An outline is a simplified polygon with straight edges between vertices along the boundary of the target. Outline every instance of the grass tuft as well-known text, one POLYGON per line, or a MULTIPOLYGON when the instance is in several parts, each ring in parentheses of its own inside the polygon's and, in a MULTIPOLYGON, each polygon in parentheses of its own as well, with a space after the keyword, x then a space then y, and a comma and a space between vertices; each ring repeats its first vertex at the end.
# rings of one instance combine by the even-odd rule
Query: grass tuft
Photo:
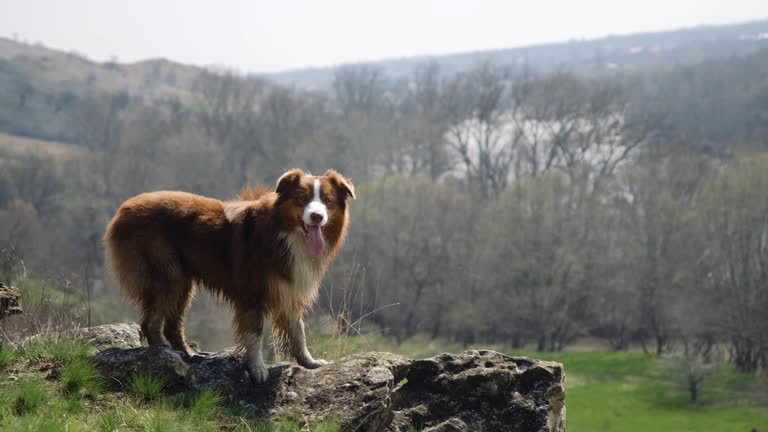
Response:
POLYGON ((17 361, 18 357, 18 353, 13 347, 6 345, 0 345, 0 370, 2 370, 13 364, 17 361))
POLYGON ((23 379, 18 382, 15 395, 14 410, 17 415, 26 415, 34 412, 46 401, 47 397, 45 389, 37 382, 30 379, 23 379))
POLYGON ((58 413, 65 413, 70 416, 78 416, 83 414, 85 410, 83 400, 77 397, 65 397, 53 404, 52 410, 58 413))
POLYGON ((135 374, 131 380, 130 387, 137 396, 145 401, 151 401, 157 399, 165 385, 165 384, 162 378, 149 374, 135 374))
POLYGON ((98 421, 98 426, 101 431, 106 432, 112 432, 117 430, 121 423, 119 415, 116 411, 111 411, 106 413, 101 416, 98 421))
POLYGON ((205 419, 217 414, 218 408, 223 399, 221 395, 208 389, 206 389, 192 397, 189 406, 190 414, 193 418, 200 419, 205 419))
POLYGON ((284 416, 279 416, 274 418, 272 422, 272 432, 300 432, 301 428, 298 421, 292 418, 284 416))
POLYGON ((248 419, 245 417, 239 417, 240 422, 234 427, 234 432, 273 432, 274 430, 273 426, 271 421, 264 419, 248 419))
POLYGON ((146 430, 154 432, 170 432, 180 430, 187 430, 187 428, 177 423, 177 420, 173 414, 162 407, 158 407, 153 409, 149 417, 146 426, 146 430))
POLYGON ((33 416, 25 417, 12 429, 18 431, 41 432, 64 432, 72 430, 79 430, 75 428, 70 428, 64 423, 63 419, 39 415, 37 416, 33 416))
POLYGON ((336 420, 330 419, 325 419, 321 421, 312 425, 309 429, 313 432, 338 432, 340 429, 340 425, 336 420))
POLYGON ((86 360, 75 360, 64 367, 61 375, 61 379, 63 383, 65 393, 72 395, 78 395, 83 388, 92 395, 97 394, 100 386, 100 377, 94 365, 90 362, 86 360))
POLYGON ((20 350, 22 355, 27 358, 33 360, 55 360, 67 363, 73 362, 77 360, 85 360, 92 352, 92 347, 86 342, 74 339, 55 339, 53 340, 41 337, 33 340, 22 346, 20 350))

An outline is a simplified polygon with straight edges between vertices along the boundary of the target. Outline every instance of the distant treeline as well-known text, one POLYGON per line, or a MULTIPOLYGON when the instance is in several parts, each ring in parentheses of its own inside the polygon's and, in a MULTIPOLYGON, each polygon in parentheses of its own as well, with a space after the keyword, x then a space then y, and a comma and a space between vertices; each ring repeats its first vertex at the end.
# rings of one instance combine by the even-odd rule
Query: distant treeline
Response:
MULTIPOLYGON (((68 281, 64 289, 81 292, 87 267, 94 298, 116 296, 110 279, 104 276, 101 236, 109 218, 124 199, 147 190, 178 189, 224 198, 233 198, 243 184, 271 183, 287 168, 300 167, 317 173, 332 167, 352 178, 358 189, 347 246, 326 281, 321 310, 344 311, 352 321, 362 317, 400 340, 418 332, 465 342, 535 343, 542 350, 560 350, 582 335, 606 338, 617 351, 636 342, 660 354, 683 342, 705 358, 724 346, 739 369, 756 372, 768 364, 768 143, 768 51, 749 57, 586 78, 564 72, 543 74, 484 62, 460 74, 443 74, 436 63, 422 65, 409 79, 391 80, 370 66, 338 69, 331 96, 307 93, 227 73, 205 72, 196 77, 187 94, 177 99, 142 99, 123 92, 84 92, 66 108, 66 131, 85 152, 51 157, 0 149, 0 280, 14 280, 22 272, 42 278, 57 274, 68 281)), ((20 96, 18 111, 2 115, 21 115, 28 101, 20 96)))

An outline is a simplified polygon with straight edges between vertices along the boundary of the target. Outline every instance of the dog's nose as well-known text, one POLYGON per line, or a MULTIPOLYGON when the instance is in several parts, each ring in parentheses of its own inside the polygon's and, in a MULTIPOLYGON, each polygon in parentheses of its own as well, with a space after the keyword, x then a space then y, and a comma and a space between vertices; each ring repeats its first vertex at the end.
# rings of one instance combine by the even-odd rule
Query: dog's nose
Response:
POLYGON ((310 214, 310 220, 314 223, 320 223, 322 222, 324 217, 323 216, 322 214, 313 212, 313 213, 310 214))

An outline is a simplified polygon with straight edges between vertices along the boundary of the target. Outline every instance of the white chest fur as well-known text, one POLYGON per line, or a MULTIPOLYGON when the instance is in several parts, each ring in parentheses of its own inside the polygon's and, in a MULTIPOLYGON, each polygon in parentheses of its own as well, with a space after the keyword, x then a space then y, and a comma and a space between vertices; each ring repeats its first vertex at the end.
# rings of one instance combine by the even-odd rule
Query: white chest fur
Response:
POLYGON ((282 280, 276 281, 276 291, 280 298, 280 307, 284 313, 295 314, 297 310, 302 310, 311 306, 317 297, 324 267, 325 256, 315 257, 310 255, 304 234, 299 229, 291 233, 280 233, 286 245, 285 255, 288 259, 291 272, 291 281, 282 280))

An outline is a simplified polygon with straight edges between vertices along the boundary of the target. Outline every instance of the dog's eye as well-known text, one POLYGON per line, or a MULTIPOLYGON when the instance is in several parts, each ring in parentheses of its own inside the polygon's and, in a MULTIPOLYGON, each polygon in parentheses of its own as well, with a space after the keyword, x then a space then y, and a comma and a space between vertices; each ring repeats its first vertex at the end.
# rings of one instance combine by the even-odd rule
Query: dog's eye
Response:
POLYGON ((325 206, 330 209, 334 208, 334 207, 336 204, 334 198, 336 197, 327 196, 322 198, 322 200, 325 206))
POLYGON ((302 205, 306 203, 307 199, 306 195, 302 193, 296 193, 293 197, 294 202, 298 205, 302 205))

